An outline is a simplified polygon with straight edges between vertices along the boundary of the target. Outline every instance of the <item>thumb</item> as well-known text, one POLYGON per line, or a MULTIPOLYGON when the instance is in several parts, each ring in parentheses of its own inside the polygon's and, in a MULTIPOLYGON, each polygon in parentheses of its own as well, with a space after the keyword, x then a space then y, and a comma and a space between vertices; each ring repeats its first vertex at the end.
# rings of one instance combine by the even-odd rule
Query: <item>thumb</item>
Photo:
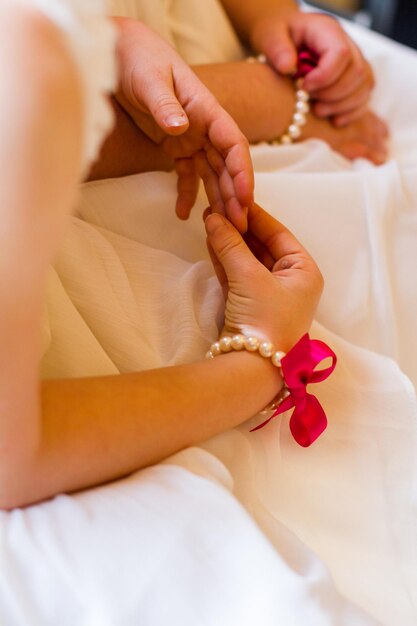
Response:
POLYGON ((245 273, 258 265, 258 262, 251 252, 238 231, 226 218, 219 214, 213 213, 208 216, 205 221, 205 226, 210 247, 215 256, 222 267, 227 277, 228 281, 241 281, 242 277, 245 273))
POLYGON ((169 87, 164 81, 154 82, 144 95, 145 102, 155 121, 162 130, 169 135, 181 135, 189 128, 189 120, 183 108, 175 95, 174 88, 169 87))
POLYGON ((295 74, 297 70, 297 64, 298 56, 296 47, 292 39, 286 24, 281 24, 275 28, 268 39, 264 44, 263 49, 266 55, 276 70, 282 74, 286 75, 291 74, 295 74))

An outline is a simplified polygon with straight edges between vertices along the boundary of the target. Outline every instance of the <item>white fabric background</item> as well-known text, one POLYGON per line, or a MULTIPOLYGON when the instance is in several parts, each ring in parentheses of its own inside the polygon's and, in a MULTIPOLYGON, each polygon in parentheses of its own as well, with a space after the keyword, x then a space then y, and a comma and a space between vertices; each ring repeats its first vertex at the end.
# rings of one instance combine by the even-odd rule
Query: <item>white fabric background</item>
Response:
MULTIPOLYGON (((310 449, 300 449, 291 438, 285 418, 256 433, 249 433, 252 422, 117 483, 10 514, 0 514, 0 621, 9 624, 165 625, 228 624, 360 625, 373 624, 412 626, 417 620, 416 487, 417 438, 415 390, 391 356, 415 379, 416 367, 413 322, 417 290, 412 272, 417 249, 415 180, 417 127, 411 113, 417 109, 417 94, 408 77, 417 74, 416 55, 354 28, 380 76, 375 105, 390 121, 393 134, 392 160, 380 169, 361 161, 351 165, 318 140, 286 148, 260 146, 253 149, 258 201, 290 226, 318 260, 328 284, 312 334, 330 343, 340 357, 336 373, 316 391, 330 419, 327 431, 310 449), (363 615, 348 600, 363 608, 363 615)), ((221 295, 205 253, 201 214, 206 201, 202 193, 191 220, 185 226, 174 218, 175 176, 154 173, 85 186, 49 283, 43 362, 44 376, 77 376, 138 370, 200 359, 216 334, 222 306, 221 295)), ((179 49, 192 56, 195 13, 183 13, 179 30, 177 13, 188 1, 150 2, 140 4, 167 32, 179 49)), ((219 12, 215 28, 205 32, 215 53, 238 54, 238 48, 219 12)), ((120 12, 138 8, 131 3, 117 4, 120 12)), ((214 4, 198 3, 209 12, 214 4)))

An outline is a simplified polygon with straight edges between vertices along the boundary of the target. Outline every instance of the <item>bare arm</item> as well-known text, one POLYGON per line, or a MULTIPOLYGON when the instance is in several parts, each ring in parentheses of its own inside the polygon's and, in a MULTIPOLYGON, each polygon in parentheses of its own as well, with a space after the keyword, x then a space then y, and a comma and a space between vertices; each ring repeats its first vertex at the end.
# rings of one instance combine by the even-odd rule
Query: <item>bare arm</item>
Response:
POLYGON ((2 493, 3 503, 10 506, 26 504, 46 498, 61 492, 73 491, 115 479, 140 468, 157 462, 183 448, 197 443, 237 425, 254 415, 268 403, 280 387, 279 375, 269 363, 248 353, 233 353, 217 359, 181 366, 104 378, 62 380, 44 382, 42 386, 42 436, 41 445, 34 456, 17 475, 13 474, 6 484, 8 493, 2 493), (253 380, 260 381, 254 389, 253 380))
MULTIPOLYGON (((212 91, 226 111, 234 118, 250 142, 255 143, 272 140, 278 137, 288 128, 294 111, 295 95, 292 80, 278 74, 268 65, 261 63, 250 63, 242 62, 197 66, 193 68, 202 82, 212 91)), ((371 112, 363 113, 361 118, 343 128, 335 128, 330 120, 317 117, 313 110, 308 115, 301 139, 319 138, 325 141, 335 150, 350 159, 361 157, 366 158, 377 164, 383 163, 387 156, 387 126, 371 112)))

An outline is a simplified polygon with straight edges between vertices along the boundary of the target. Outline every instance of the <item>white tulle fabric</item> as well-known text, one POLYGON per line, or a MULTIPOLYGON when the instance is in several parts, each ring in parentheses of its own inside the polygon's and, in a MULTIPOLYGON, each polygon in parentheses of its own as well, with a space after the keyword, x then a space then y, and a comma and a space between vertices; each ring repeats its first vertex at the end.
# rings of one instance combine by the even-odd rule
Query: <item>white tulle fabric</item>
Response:
MULTIPOLYGON (((410 268, 417 266, 417 124, 412 113, 417 109, 417 92, 408 78, 417 72, 417 55, 354 28, 353 33, 365 47, 380 76, 375 103, 391 122, 394 157, 380 169, 361 161, 351 165, 318 140, 289 147, 259 146, 253 149, 258 201, 291 227, 318 260, 328 285, 312 335, 328 342, 340 357, 336 373, 316 390, 330 420, 327 431, 310 449, 301 449, 291 438, 285 416, 260 432, 249 433, 253 421, 117 483, 21 511, 0 514, 0 622, 9 624, 170 625, 222 624, 237 625, 358 626, 376 624, 410 626, 416 623, 417 410, 414 388, 397 363, 416 381, 417 340, 413 328, 417 292, 410 268)), ((48 286, 48 325, 42 366, 44 377, 101 375, 199 360, 217 335, 223 300, 205 251, 201 214, 206 202, 203 192, 189 222, 182 224, 174 218, 175 175, 154 173, 85 185, 48 286)), ((192 62, 189 32, 197 42, 207 39, 206 60, 225 60, 240 50, 215 0, 129 1, 111 3, 115 13, 151 18, 177 47, 188 46, 187 59, 192 62), (199 6, 204 23, 197 22, 199 6)))

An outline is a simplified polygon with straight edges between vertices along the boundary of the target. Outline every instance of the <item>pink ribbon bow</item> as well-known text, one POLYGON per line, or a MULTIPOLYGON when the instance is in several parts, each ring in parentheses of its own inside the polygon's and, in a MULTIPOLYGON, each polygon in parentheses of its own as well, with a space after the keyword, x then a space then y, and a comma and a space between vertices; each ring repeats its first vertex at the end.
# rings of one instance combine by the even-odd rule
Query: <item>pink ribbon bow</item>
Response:
POLYGON ((325 429, 327 425, 326 415, 321 405, 315 396, 306 392, 307 384, 321 382, 328 378, 336 367, 337 357, 327 344, 318 340, 311 340, 307 333, 300 340, 286 355, 281 362, 284 381, 289 391, 289 395, 278 407, 271 417, 250 432, 258 430, 265 426, 275 417, 294 407, 290 420, 290 429, 293 436, 299 445, 306 447, 310 446, 320 435, 325 429), (329 357, 333 360, 329 367, 316 371, 314 370, 321 362, 329 357))
POLYGON ((294 79, 304 78, 309 73, 317 66, 319 61, 319 57, 314 51, 309 48, 303 46, 298 50, 297 69, 294 79))

